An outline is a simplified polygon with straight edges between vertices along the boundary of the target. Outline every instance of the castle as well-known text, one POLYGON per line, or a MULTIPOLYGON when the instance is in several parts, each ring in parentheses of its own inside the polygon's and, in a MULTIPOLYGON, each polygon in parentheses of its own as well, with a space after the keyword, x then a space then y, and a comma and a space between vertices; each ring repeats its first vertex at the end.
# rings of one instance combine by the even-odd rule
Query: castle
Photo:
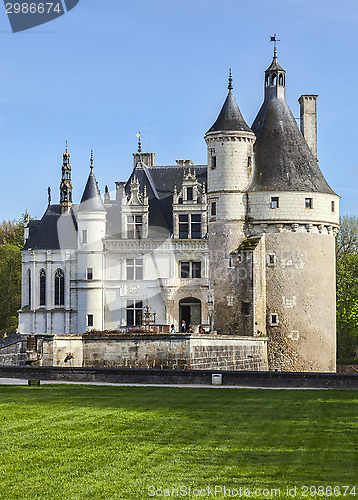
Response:
POLYGON ((316 127, 316 95, 302 95, 299 100, 301 116, 300 131, 285 99, 286 73, 277 61, 276 46, 272 62, 265 72, 264 101, 251 128, 246 123, 234 98, 232 80, 230 73, 227 97, 216 121, 205 135, 208 153, 207 165, 195 165, 189 160, 177 160, 175 166, 156 166, 154 153, 143 153, 139 139, 138 152, 134 154, 134 169, 127 182, 116 182, 115 197, 111 198, 107 185, 102 199, 94 173, 94 160, 91 154, 90 172, 80 204, 72 203, 71 164, 67 146, 63 158, 60 204, 49 204, 41 220, 26 222, 22 280, 22 304, 19 316, 20 333, 35 335, 70 335, 93 331, 119 330, 138 327, 149 317, 164 329, 173 324, 180 333, 182 320, 197 332, 200 324, 208 331, 235 338, 268 338, 268 369, 292 371, 335 371, 335 236, 339 222, 339 198, 328 185, 317 164, 316 127))

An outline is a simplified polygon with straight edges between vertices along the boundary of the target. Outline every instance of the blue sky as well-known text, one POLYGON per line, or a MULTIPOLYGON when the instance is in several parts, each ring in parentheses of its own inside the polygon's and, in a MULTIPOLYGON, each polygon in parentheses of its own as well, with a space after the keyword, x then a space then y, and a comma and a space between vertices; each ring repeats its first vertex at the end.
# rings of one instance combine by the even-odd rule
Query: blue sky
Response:
POLYGON ((102 192, 106 183, 112 191, 115 181, 126 180, 132 169, 132 154, 136 149, 136 132, 142 131, 143 150, 149 150, 149 132, 151 128, 151 150, 157 153, 157 164, 174 164, 176 159, 190 159, 199 164, 206 163, 206 147, 203 137, 216 118, 226 96, 228 67, 233 71, 235 96, 246 121, 251 125, 262 103, 264 71, 271 62, 273 48, 268 38, 276 32, 280 41, 278 48, 279 61, 287 73, 286 85, 287 99, 295 117, 299 116, 298 97, 306 93, 318 94, 318 151, 319 165, 331 187, 341 196, 341 213, 358 214, 358 162, 356 151, 358 105, 357 92, 358 5, 356 0, 277 0, 270 2, 266 0, 219 2, 212 0, 149 0, 132 2, 117 0, 80 0, 78 6, 62 17, 35 29, 13 34, 3 7, 0 11, 1 75, 0 114, 1 169, 2 179, 0 185, 1 219, 17 219, 27 210, 33 216, 40 218, 47 205, 47 185, 52 187, 52 203, 58 203, 63 149, 67 138, 71 157, 74 202, 79 202, 88 175, 90 150, 94 150, 96 176, 102 192))

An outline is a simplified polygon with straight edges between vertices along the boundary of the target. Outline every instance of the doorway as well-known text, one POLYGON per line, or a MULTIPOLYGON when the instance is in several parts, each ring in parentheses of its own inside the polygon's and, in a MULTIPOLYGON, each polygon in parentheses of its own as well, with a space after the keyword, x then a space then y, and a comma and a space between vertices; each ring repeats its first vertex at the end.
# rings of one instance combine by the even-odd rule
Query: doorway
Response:
POLYGON ((201 324, 201 301, 196 298, 189 297, 180 300, 179 305, 179 325, 181 325, 183 319, 185 320, 187 329, 191 324, 193 328, 201 324))

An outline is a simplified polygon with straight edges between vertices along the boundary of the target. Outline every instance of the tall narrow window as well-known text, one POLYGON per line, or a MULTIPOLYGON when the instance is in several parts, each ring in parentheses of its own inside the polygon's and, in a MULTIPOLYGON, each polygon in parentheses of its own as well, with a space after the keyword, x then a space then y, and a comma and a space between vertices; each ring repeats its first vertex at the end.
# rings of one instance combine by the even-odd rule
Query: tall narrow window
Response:
POLYGON ((193 200, 193 187, 187 187, 187 200, 189 201, 193 200))
POLYGON ((31 270, 29 270, 27 271, 28 285, 28 306, 31 307, 31 291, 32 287, 31 280, 31 270))
POLYGON ((189 215, 187 214, 181 214, 183 215, 179 215, 179 237, 180 239, 184 239, 188 238, 189 234, 189 215))
POLYGON ((45 306, 46 304, 46 271, 43 269, 41 269, 40 272, 40 306, 45 306))
POLYGON ((142 301, 128 300, 127 301, 127 306, 126 310, 127 316, 127 326, 141 326, 142 324, 143 312, 143 305, 142 301))
POLYGON ((86 244, 87 242, 87 230, 82 230, 82 243, 86 244))
POLYGON ((271 197, 271 207, 272 209, 276 209, 279 208, 279 197, 271 197))
POLYGON ((191 238, 192 238, 196 239, 201 238, 201 215, 199 214, 192 214, 191 217, 191 238))
POLYGON ((212 202, 211 205, 211 216, 216 216, 217 210, 217 202, 212 202))
POLYGON ((55 274, 55 305, 64 305, 64 294, 65 276, 64 271, 60 269, 58 269, 55 274))
POLYGON ((127 216, 127 235, 128 239, 141 239, 142 237, 143 219, 142 215, 137 215, 133 216, 127 216))
POLYGON ((87 326, 89 327, 93 327, 94 323, 93 318, 93 314, 87 314, 87 326))
POLYGON ((335 212, 335 202, 333 201, 331 201, 331 211, 334 212, 335 212))
POLYGON ((136 258, 132 259, 127 259, 126 262, 127 280, 142 280, 143 278, 143 259, 141 258, 136 258))
POLYGON ((92 280, 93 278, 93 268, 87 268, 87 280, 92 280))

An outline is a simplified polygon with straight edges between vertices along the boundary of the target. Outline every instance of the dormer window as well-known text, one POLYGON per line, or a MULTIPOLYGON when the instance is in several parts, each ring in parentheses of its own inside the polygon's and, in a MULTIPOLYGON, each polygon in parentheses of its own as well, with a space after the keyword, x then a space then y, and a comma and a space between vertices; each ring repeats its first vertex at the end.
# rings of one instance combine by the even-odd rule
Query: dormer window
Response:
POLYGON ((129 215, 131 216, 127 216, 127 235, 128 239, 142 239, 143 227, 143 216, 141 215, 134 215, 136 216, 129 215))
POLYGON ((193 200, 193 187, 187 187, 187 200, 189 201, 193 200))

